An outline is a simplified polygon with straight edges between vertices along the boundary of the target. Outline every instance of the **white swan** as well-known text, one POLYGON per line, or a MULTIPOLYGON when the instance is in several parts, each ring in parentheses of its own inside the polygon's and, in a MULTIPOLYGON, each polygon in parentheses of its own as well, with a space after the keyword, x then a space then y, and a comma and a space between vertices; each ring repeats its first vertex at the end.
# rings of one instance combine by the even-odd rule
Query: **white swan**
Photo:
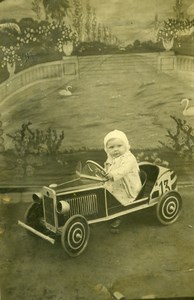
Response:
POLYGON ((183 115, 186 116, 194 116, 194 107, 187 107, 189 106, 189 102, 190 100, 186 98, 185 98, 181 100, 181 104, 186 103, 185 106, 185 107, 183 111, 183 115))
POLYGON ((59 94, 63 96, 68 96, 72 95, 72 92, 68 89, 72 89, 72 86, 67 86, 66 89, 59 91, 59 94))

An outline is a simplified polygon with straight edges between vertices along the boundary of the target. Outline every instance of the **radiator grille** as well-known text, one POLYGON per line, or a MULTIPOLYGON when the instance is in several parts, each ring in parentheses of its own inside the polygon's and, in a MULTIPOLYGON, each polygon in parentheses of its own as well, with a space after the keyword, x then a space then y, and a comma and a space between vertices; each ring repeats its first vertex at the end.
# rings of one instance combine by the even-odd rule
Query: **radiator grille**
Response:
POLYGON ((97 213, 98 212, 97 197, 95 194, 91 194, 91 195, 82 196, 66 199, 70 206, 70 209, 69 216, 71 216, 76 214, 80 214, 86 216, 93 215, 97 213))
POLYGON ((54 214, 54 210, 53 199, 49 197, 45 196, 44 197, 44 204, 45 214, 45 218, 46 222, 53 226, 55 226, 54 214))

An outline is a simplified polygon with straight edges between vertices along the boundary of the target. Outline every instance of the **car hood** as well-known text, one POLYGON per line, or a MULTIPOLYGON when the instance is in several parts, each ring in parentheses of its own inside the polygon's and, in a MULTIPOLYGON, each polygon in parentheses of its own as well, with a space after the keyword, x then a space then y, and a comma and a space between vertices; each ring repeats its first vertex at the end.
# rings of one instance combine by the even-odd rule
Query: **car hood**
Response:
POLYGON ((73 192, 75 191, 89 189, 98 188, 102 186, 104 186, 104 182, 101 182, 93 180, 78 178, 73 180, 72 180, 63 184, 59 184, 58 186, 52 188, 55 192, 57 194, 69 192, 73 192))

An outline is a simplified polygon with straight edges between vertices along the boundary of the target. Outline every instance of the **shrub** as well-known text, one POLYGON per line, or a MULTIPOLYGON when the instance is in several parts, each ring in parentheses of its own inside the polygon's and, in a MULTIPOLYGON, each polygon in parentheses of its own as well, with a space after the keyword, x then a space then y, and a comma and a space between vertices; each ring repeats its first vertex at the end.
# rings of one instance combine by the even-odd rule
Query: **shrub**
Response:
POLYGON ((49 155, 53 156, 57 159, 56 155, 58 154, 64 137, 64 132, 59 133, 54 129, 48 128, 45 132, 41 130, 37 129, 33 130, 29 127, 32 125, 30 121, 26 124, 22 124, 21 129, 16 130, 14 134, 7 134, 7 136, 11 138, 13 142, 14 146, 14 151, 16 155, 16 172, 18 177, 29 176, 34 175, 35 167, 44 165, 43 158, 45 155, 49 155))
POLYGON ((63 130, 59 135, 55 129, 48 128, 44 133, 43 131, 38 129, 33 130, 29 127, 33 124, 30 122, 26 123, 28 124, 22 124, 22 128, 16 131, 13 135, 9 134, 6 135, 11 138, 14 144, 15 150, 18 155, 18 156, 22 157, 26 154, 39 154, 43 153, 50 154, 57 154, 64 138, 64 134, 63 130))
POLYGON ((168 149, 174 152, 180 156, 183 157, 187 158, 192 159, 194 158, 194 130, 191 126, 187 124, 185 120, 182 120, 174 116, 170 116, 174 121, 176 124, 176 129, 172 130, 167 129, 167 134, 165 135, 169 138, 169 142, 170 143, 166 144, 160 141, 160 144, 164 146, 168 149))

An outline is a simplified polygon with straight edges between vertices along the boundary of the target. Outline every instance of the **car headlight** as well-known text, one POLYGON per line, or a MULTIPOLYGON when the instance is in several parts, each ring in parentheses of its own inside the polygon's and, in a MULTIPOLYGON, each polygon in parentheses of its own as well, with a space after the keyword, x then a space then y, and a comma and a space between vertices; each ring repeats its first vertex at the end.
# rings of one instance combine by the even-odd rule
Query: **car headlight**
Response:
POLYGON ((59 214, 65 214, 69 212, 70 210, 70 206, 68 202, 61 200, 63 201, 59 201, 57 204, 57 205, 56 209, 59 214))
POLYGON ((33 201, 40 204, 42 200, 42 194, 40 193, 34 193, 32 196, 33 201))

